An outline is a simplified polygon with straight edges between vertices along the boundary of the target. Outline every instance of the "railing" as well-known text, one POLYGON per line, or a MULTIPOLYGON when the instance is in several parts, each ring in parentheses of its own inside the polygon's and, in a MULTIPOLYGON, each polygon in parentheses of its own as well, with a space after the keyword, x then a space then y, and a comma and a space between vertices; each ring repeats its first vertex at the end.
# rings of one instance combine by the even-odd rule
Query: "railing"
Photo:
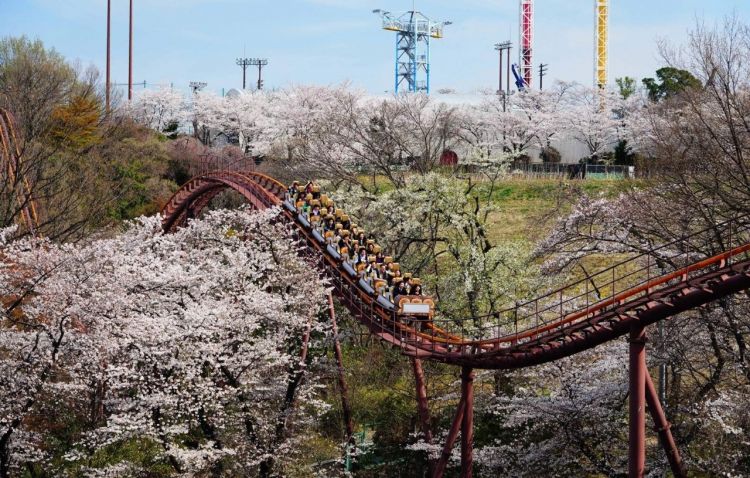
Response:
POLYGON ((691 279, 736 263, 750 260, 750 216, 742 216, 637 255, 575 282, 531 300, 493 314, 459 320, 435 319, 432 323, 433 330, 427 336, 436 344, 455 345, 472 348, 477 351, 517 345, 553 334, 619 306, 643 298, 648 298, 662 290, 678 284, 689 286, 691 279))

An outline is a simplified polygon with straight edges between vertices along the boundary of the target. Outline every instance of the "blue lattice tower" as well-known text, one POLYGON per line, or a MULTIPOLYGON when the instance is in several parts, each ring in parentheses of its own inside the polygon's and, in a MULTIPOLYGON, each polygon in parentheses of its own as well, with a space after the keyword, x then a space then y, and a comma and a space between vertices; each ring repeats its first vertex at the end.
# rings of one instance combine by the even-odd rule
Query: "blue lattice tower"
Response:
POLYGON ((433 38, 438 39, 443 37, 444 26, 448 25, 452 22, 434 22, 419 12, 414 10, 405 13, 396 18, 389 12, 378 9, 372 12, 379 14, 383 21, 382 29, 396 32, 395 71, 394 89, 397 94, 402 88, 402 84, 406 86, 406 91, 430 93, 430 42, 433 38))

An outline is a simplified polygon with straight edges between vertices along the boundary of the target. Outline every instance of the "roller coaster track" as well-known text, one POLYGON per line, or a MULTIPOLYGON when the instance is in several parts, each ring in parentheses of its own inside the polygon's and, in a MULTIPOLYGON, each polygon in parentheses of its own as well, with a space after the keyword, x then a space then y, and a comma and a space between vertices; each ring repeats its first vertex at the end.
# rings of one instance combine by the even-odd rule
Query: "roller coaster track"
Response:
POLYGON ((0 143, 2 147, 0 151, 0 169, 6 177, 6 187, 15 189, 16 198, 23 222, 31 234, 36 234, 39 224, 37 212, 37 207, 32 195, 33 190, 31 184, 23 174, 21 166, 21 152, 20 143, 15 128, 15 122, 13 116, 6 110, 0 107, 0 143))
POLYGON ((572 355, 630 333, 630 476, 643 476, 645 472, 645 437, 644 418, 646 401, 657 426, 675 476, 684 476, 677 450, 645 367, 645 326, 750 288, 750 217, 739 217, 628 259, 589 277, 503 311, 488 316, 462 320, 406 321, 374 298, 355 277, 351 276, 313 235, 293 209, 284 205, 285 185, 268 176, 254 172, 216 171, 193 178, 174 194, 163 209, 163 226, 167 232, 184 225, 189 218, 196 217, 212 198, 224 190, 232 189, 243 195, 254 208, 261 209, 279 206, 284 217, 293 224, 335 289, 340 300, 371 333, 415 359, 428 359, 462 367, 462 397, 442 456, 433 470, 433 476, 441 476, 460 427, 462 431, 462 476, 471 476, 472 392, 473 369, 511 369, 536 365, 572 355))

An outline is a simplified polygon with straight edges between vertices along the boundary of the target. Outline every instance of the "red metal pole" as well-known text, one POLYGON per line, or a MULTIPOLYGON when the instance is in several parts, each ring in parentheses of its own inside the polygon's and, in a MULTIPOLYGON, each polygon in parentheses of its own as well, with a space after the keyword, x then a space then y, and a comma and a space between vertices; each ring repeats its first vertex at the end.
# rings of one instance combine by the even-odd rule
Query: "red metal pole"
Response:
POLYGON ((436 466, 433 478, 443 478, 444 473, 456 439, 463 421, 465 406, 465 398, 463 394, 457 406, 456 413, 440 457, 436 466))
MULTIPOLYGON (((424 373, 420 359, 412 356, 413 373, 414 371, 417 404, 420 426, 424 440, 427 444, 432 444, 433 440, 430 423, 430 417, 424 373)), ((430 477, 434 474, 435 462, 430 458, 428 464, 430 477)))
POLYGON ((660 403, 659 398, 650 375, 646 373, 646 401, 651 415, 654 421, 654 429, 658 434, 662 445, 665 451, 672 472, 675 478, 686 478, 687 475, 682 463, 681 457, 671 432, 671 426, 666 417, 660 403))
POLYGON ((416 390, 416 395, 418 407, 418 412, 420 420, 420 424, 423 434, 425 442, 432 444, 432 434, 430 424, 430 417, 424 373, 420 359, 412 357, 412 362, 415 380, 416 390))
POLYGON ((342 409, 347 438, 347 442, 353 443, 353 422, 350 405, 348 399, 348 388, 345 379, 345 373, 343 365, 343 358, 340 345, 333 301, 330 291, 328 294, 329 312, 332 324, 334 343, 334 350, 337 363, 338 373, 338 379, 341 393, 342 409))
POLYGON ((471 367, 463 366, 461 375, 462 383, 462 396, 464 399, 464 409, 461 433, 461 478, 472 478, 473 474, 473 389, 474 372, 471 367))
POLYGON ((644 327, 638 323, 631 325, 629 345, 629 449, 628 474, 629 478, 642 478, 645 474, 645 408, 646 366, 645 349, 646 337, 644 327))
POLYGON ((128 100, 132 100, 133 92, 133 0, 130 0, 129 21, 129 55, 128 90, 128 100))
POLYGON ((106 78, 105 101, 106 112, 109 113, 110 109, 110 91, 111 79, 110 75, 111 71, 111 50, 110 46, 111 34, 111 0, 107 0, 107 16, 106 20, 107 24, 106 41, 106 78))

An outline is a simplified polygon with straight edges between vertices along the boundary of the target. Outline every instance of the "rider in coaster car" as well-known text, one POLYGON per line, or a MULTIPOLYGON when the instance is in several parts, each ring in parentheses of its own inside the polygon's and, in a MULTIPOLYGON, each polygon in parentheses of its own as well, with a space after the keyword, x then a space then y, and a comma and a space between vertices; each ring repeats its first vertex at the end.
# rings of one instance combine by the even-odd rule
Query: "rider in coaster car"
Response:
POLYGON ((288 193, 288 197, 292 203, 296 202, 299 192, 299 181, 294 181, 291 186, 289 186, 287 193, 288 193))
POLYGON ((307 195, 308 194, 312 194, 312 190, 314 185, 312 181, 308 181, 304 189, 304 193, 307 195))
POLYGON ((356 260, 357 263, 367 263, 367 253, 365 248, 360 246, 359 251, 356 260))
POLYGON ((400 279, 396 279, 396 284, 394 287, 392 294, 392 299, 395 301, 398 296, 407 295, 408 295, 408 290, 406 284, 400 279))
POLYGON ((366 277, 370 280, 377 278, 376 273, 376 268, 373 262, 367 262, 366 268, 365 269, 365 273, 366 277))
POLYGON ((350 246, 349 231, 341 229, 339 233, 340 239, 338 243, 339 248, 348 247, 350 246))
POLYGON ((380 264, 384 264, 385 259, 385 255, 383 254, 382 249, 379 245, 375 244, 373 248, 373 252, 375 253, 376 259, 376 263, 380 264))
POLYGON ((381 264, 377 264, 377 266, 376 273, 378 278, 384 280, 388 280, 387 272, 386 267, 384 263, 379 263, 381 264))

